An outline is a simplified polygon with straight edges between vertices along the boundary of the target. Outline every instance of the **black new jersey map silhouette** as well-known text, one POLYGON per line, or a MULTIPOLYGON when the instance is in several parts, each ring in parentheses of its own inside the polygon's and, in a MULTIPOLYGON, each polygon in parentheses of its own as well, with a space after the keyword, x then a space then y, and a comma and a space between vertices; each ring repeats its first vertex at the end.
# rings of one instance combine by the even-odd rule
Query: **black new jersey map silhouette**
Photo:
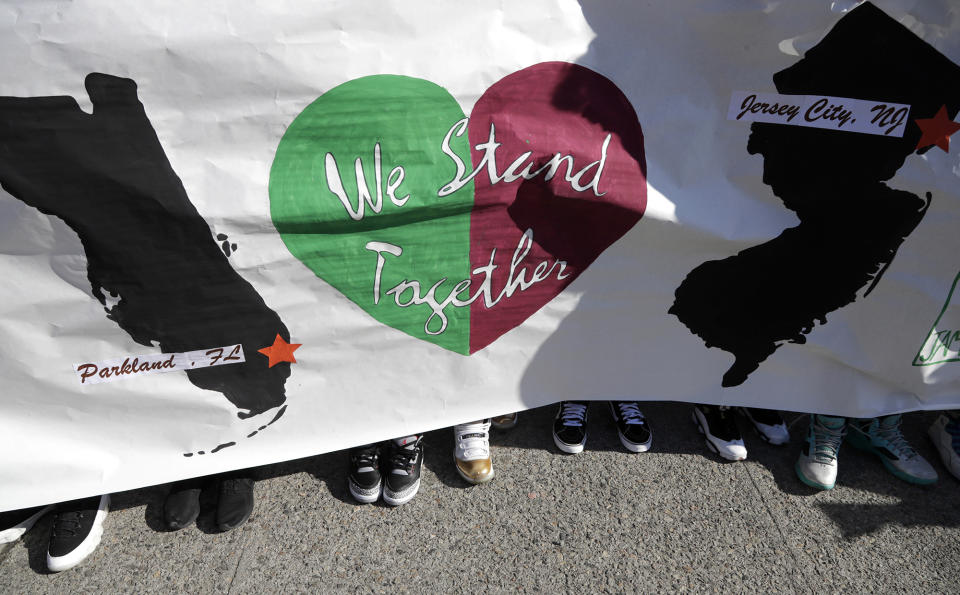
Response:
POLYGON ((770 241, 721 260, 707 262, 693 269, 675 292, 675 301, 669 311, 710 347, 717 347, 734 355, 735 361, 722 378, 722 387, 738 386, 784 342, 802 343, 815 324, 826 324, 826 315, 855 301, 862 288, 869 294, 895 256, 900 245, 921 221, 932 199, 892 188, 886 184, 916 149, 922 134, 914 119, 932 117, 944 105, 952 120, 960 109, 960 68, 875 6, 865 3, 841 18, 834 28, 797 63, 773 76, 775 87, 782 94, 834 96, 911 105, 910 121, 902 138, 897 138, 764 123, 753 123, 746 150, 764 158, 763 180, 801 222, 770 241))
POLYGON ((84 113, 72 97, 0 98, 0 185, 14 197, 48 215, 59 217, 78 234, 85 252, 93 295, 103 304, 108 316, 141 345, 157 345, 164 352, 184 352, 242 343, 247 362, 186 371, 190 381, 199 388, 220 392, 237 408, 241 419, 281 406, 286 399, 284 387, 291 365, 285 362, 269 367, 257 350, 272 345, 277 334, 289 341, 288 331, 276 313, 269 308, 256 290, 232 268, 207 224, 191 202, 181 182, 171 166, 138 97, 136 84, 132 80, 94 73, 86 76, 85 85, 93 106, 93 114, 84 113))

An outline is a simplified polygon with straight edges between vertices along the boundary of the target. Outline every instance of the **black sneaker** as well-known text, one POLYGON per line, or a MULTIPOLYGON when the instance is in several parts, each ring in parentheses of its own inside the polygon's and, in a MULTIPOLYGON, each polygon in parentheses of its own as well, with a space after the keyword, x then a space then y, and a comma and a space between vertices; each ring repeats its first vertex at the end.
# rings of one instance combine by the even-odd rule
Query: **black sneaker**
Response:
POLYGON ((704 435, 707 446, 713 452, 728 460, 734 461, 745 460, 747 453, 746 449, 732 412, 728 407, 701 405, 694 405, 693 420, 700 432, 704 435))
POLYGON ((47 568, 53 572, 60 572, 74 567, 91 554, 100 542, 103 531, 102 526, 108 512, 110 499, 109 494, 60 504, 54 517, 47 555, 47 568))
POLYGON ((404 504, 413 498, 419 490, 423 452, 422 435, 415 435, 402 439, 403 445, 398 445, 395 441, 390 441, 389 454, 384 464, 383 501, 389 505, 396 506, 404 504))
POLYGON ((553 427, 553 436, 556 446, 562 451, 569 454, 574 454, 582 452, 587 438, 586 428, 587 422, 587 401, 564 401, 559 404, 553 427))
POLYGON ((617 426, 619 437, 622 444, 631 452, 645 452, 649 450, 652 442, 652 433, 646 422, 643 413, 639 410, 639 402, 625 401, 610 401, 609 404, 612 416, 617 426))
POLYGON ((351 495, 358 503, 372 503, 378 500, 381 493, 382 483, 379 465, 380 444, 371 444, 349 450, 349 462, 348 487, 351 495))
POLYGON ((781 415, 778 411, 766 409, 741 407, 740 410, 744 415, 752 424, 757 432, 764 441, 772 445, 782 445, 788 443, 790 438, 788 428, 781 415))
POLYGON ((216 521, 218 529, 223 532, 231 530, 245 523, 252 514, 254 505, 254 495, 253 491, 254 481, 251 477, 243 477, 231 476, 219 480, 219 495, 216 513, 216 521))
POLYGON ((195 522, 200 513, 200 506, 199 501, 202 482, 198 479, 180 481, 172 484, 164 503, 163 512, 164 523, 168 529, 178 530, 188 526, 195 522))
POLYGON ((40 518, 53 509, 53 505, 47 506, 34 507, 0 513, 0 544, 9 543, 17 540, 33 526, 40 518))

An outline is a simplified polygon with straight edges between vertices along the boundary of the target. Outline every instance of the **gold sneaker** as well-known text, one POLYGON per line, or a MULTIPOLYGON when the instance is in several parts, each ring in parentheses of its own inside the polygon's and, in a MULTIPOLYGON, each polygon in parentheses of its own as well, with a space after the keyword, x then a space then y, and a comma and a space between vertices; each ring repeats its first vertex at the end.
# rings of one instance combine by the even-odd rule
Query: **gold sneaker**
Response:
POLYGON ((518 421, 518 413, 516 412, 498 416, 491 418, 492 427, 499 430, 504 430, 511 429, 517 425, 518 421))
POLYGON ((463 479, 472 484, 482 484, 494 478, 494 472, 490 456, 489 437, 489 432, 491 425, 491 418, 478 421, 454 426, 455 440, 455 459, 457 470, 463 479))

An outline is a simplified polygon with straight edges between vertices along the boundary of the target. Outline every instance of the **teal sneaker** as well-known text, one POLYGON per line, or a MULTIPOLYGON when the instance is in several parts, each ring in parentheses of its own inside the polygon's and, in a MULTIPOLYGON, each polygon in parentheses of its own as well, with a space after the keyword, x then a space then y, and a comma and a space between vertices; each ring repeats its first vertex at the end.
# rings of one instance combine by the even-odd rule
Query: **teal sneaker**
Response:
POLYGON ((854 447, 876 455, 890 473, 903 480, 914 484, 927 485, 937 481, 938 475, 929 462, 916 452, 903 435, 901 429, 901 415, 891 415, 870 419, 857 421, 850 424, 850 429, 846 440, 854 447))
POLYGON ((806 437, 802 447, 801 454, 795 466, 795 470, 800 480, 808 486, 823 490, 830 490, 834 488, 837 474, 837 460, 840 447, 846 432, 847 422, 846 418, 820 415, 811 415, 810 423, 806 437))

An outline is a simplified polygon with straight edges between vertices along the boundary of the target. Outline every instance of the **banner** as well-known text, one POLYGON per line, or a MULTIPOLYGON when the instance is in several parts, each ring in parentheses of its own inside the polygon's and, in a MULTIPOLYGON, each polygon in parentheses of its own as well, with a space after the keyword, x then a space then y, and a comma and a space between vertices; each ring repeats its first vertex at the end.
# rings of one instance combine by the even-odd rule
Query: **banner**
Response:
POLYGON ((570 399, 672 400, 859 416, 960 406, 960 310, 954 291, 960 263, 957 116, 960 111, 960 26, 944 2, 674 2, 668 6, 547 0, 508 4, 435 2, 116 3, 82 0, 72 3, 0 2, 0 375, 5 390, 0 402, 0 511, 302 457, 570 399))

